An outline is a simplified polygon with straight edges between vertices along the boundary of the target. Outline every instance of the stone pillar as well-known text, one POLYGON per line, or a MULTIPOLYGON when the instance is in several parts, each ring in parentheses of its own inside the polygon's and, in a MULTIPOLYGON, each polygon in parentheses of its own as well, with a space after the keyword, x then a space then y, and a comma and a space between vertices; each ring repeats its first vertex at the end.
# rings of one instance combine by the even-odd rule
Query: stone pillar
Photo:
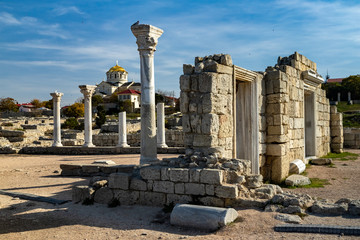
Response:
POLYGON ((54 93, 50 93, 50 94, 53 98, 53 110, 54 124, 53 137, 54 141, 52 146, 54 147, 58 147, 63 146, 61 142, 61 131, 60 112, 60 104, 61 98, 63 95, 63 93, 60 93, 56 91, 54 93))
POLYGON ((157 160, 157 147, 156 130, 155 107, 155 97, 154 74, 154 53, 159 38, 164 31, 151 25, 139 24, 138 23, 131 26, 131 31, 137 39, 138 50, 140 55, 141 88, 141 151, 140 164, 148 163, 157 160))
POLYGON ((341 93, 339 91, 337 94, 337 101, 340 102, 341 100, 341 93))
POLYGON ((93 145, 92 140, 92 109, 91 98, 93 94, 96 87, 97 86, 89 85, 80 85, 79 87, 81 92, 84 96, 85 111, 84 116, 84 132, 85 142, 83 146, 84 147, 93 147, 96 145, 93 145))
POLYGON ((157 106, 157 147, 162 148, 166 148, 168 147, 166 143, 165 136, 165 118, 164 103, 158 103, 157 106))
POLYGON ((348 92, 348 105, 352 105, 351 94, 351 92, 348 92))
POLYGON ((118 134, 119 137, 118 142, 118 147, 130 147, 127 143, 127 137, 126 120, 126 112, 124 111, 119 113, 118 134))

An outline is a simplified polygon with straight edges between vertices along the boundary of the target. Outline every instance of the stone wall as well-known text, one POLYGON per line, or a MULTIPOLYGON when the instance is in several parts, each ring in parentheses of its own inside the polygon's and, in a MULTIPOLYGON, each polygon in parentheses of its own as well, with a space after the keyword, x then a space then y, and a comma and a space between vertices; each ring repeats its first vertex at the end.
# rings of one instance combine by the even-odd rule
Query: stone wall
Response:
POLYGON ((344 143, 344 147, 348 148, 359 149, 360 147, 360 129, 358 128, 344 128, 343 131, 344 143))
POLYGON ((184 75, 180 76, 180 109, 183 115, 182 121, 183 125, 185 147, 191 151, 202 152, 206 155, 217 153, 218 156, 231 158, 233 154, 233 108, 232 104, 233 100, 233 65, 230 55, 219 54, 211 56, 195 58, 195 66, 189 65, 184 65, 183 68, 184 75))
MULTIPOLYGON (((93 135, 93 142, 95 146, 116 146, 118 143, 118 134, 116 133, 100 133, 102 134, 93 135)), ((166 140, 166 144, 170 147, 183 147, 184 145, 184 135, 182 131, 180 130, 166 130, 165 133, 166 140)), ((127 134, 127 143, 131 146, 140 146, 140 133, 131 133, 127 134)))
POLYGON ((330 136, 331 134, 331 150, 336 153, 340 153, 343 152, 344 139, 343 128, 343 117, 342 113, 338 113, 337 111, 337 107, 335 106, 331 106, 330 110, 331 112, 330 117, 331 131, 330 136))
POLYGON ((62 170, 62 175, 69 176, 77 175, 88 176, 99 176, 92 179, 89 186, 74 187, 73 192, 73 202, 81 202, 89 198, 99 203, 108 204, 116 198, 122 205, 131 205, 135 204, 157 206, 161 206, 179 203, 194 203, 219 207, 230 206, 257 207, 264 207, 267 201, 276 194, 283 191, 277 186, 269 184, 263 184, 261 175, 249 175, 249 161, 243 160, 224 161, 220 159, 220 163, 221 169, 207 168, 182 168, 178 166, 184 161, 179 158, 172 158, 170 159, 164 159, 162 163, 155 164, 147 166, 121 165, 117 166, 91 165, 70 165, 64 164, 60 166, 62 170))

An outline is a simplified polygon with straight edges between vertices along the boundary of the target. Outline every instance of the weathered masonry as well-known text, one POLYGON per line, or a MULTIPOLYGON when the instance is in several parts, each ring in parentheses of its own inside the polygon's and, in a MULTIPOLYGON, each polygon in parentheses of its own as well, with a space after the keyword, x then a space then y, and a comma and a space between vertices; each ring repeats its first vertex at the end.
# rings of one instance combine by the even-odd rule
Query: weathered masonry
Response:
POLYGON ((183 68, 184 74, 180 78, 181 100, 181 111, 183 115, 184 145, 188 152, 199 152, 207 156, 216 155, 223 158, 247 159, 251 161, 251 170, 253 174, 262 174, 265 179, 270 179, 276 182, 280 182, 288 175, 290 162, 298 158, 305 162, 307 158, 324 155, 331 151, 341 152, 343 143, 341 114, 330 110, 330 103, 321 87, 323 79, 317 72, 316 63, 296 52, 288 57, 280 58, 274 67, 268 67, 265 72, 258 72, 250 71, 234 65, 229 55, 220 54, 204 57, 195 57, 195 66, 185 64, 183 68))

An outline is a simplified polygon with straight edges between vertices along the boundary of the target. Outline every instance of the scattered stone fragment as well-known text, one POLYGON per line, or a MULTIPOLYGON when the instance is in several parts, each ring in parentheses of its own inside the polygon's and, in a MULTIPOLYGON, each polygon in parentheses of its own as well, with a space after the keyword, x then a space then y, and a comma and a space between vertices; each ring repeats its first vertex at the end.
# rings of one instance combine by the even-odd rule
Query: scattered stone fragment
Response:
POLYGON ((95 191, 91 188, 87 186, 74 186, 72 190, 72 202, 77 203, 82 202, 87 199, 91 199, 94 192, 95 191))
POLYGON ((332 159, 328 158, 320 158, 316 159, 311 159, 310 163, 313 165, 328 165, 332 164, 332 159))
POLYGON ((186 227, 197 228, 205 230, 212 231, 216 230, 220 227, 222 227, 234 221, 238 216, 238 214, 236 210, 232 208, 227 208, 211 207, 194 205, 186 204, 177 204, 174 208, 171 214, 170 219, 170 224, 186 227))
POLYGON ((348 205, 348 210, 350 215, 355 215, 359 216, 360 214, 360 200, 355 200, 351 201, 348 205))
POLYGON ((267 212, 280 212, 284 207, 282 205, 274 204, 269 204, 265 207, 264 211, 267 212))
POLYGON ((311 184, 311 182, 309 178, 305 176, 296 174, 294 174, 285 179, 285 184, 288 186, 302 186, 311 184))
POLYGON ((348 205, 344 203, 340 204, 330 203, 319 201, 317 201, 312 205, 311 210, 314 213, 328 215, 341 215, 346 213, 348 209, 348 205))
POLYGON ((275 216, 275 220, 276 219, 280 221, 284 221, 282 222, 289 223, 299 224, 303 221, 302 220, 299 216, 295 215, 285 214, 278 214, 275 216))
POLYGON ((111 165, 115 165, 116 163, 114 161, 110 160, 97 160, 95 161, 91 164, 96 164, 111 165))

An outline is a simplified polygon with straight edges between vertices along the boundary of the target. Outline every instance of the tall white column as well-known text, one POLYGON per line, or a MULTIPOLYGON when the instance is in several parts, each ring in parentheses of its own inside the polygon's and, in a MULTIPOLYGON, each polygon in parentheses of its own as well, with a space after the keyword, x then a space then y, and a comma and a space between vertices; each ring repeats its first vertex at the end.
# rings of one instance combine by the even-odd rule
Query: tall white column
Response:
POLYGON ((84 117, 84 134, 85 142, 83 146, 84 147, 92 147, 96 146, 92 144, 92 107, 91 98, 93 94, 96 87, 97 86, 89 85, 80 85, 79 88, 80 88, 80 92, 84 95, 84 101, 85 107, 84 112, 85 110, 84 117))
POLYGON ((165 136, 165 118, 164 103, 158 103, 157 106, 157 147, 162 148, 166 148, 168 147, 166 143, 165 136))
POLYGON ((131 26, 131 31, 137 39, 138 50, 140 55, 141 86, 141 151, 140 164, 148 163, 157 160, 157 147, 156 130, 155 107, 155 97, 154 74, 154 51, 156 51, 156 46, 159 38, 164 31, 151 25, 137 23, 131 26))
POLYGON ((127 143, 127 137, 126 120, 126 112, 124 111, 119 113, 118 133, 118 138, 119 136, 118 143, 117 147, 130 147, 127 143))
POLYGON ((60 112, 60 104, 61 98, 63 95, 63 93, 60 93, 56 91, 54 93, 50 93, 50 94, 53 98, 53 112, 54 124, 53 137, 54 141, 52 145, 52 146, 57 147, 63 146, 61 142, 61 131, 60 112))

